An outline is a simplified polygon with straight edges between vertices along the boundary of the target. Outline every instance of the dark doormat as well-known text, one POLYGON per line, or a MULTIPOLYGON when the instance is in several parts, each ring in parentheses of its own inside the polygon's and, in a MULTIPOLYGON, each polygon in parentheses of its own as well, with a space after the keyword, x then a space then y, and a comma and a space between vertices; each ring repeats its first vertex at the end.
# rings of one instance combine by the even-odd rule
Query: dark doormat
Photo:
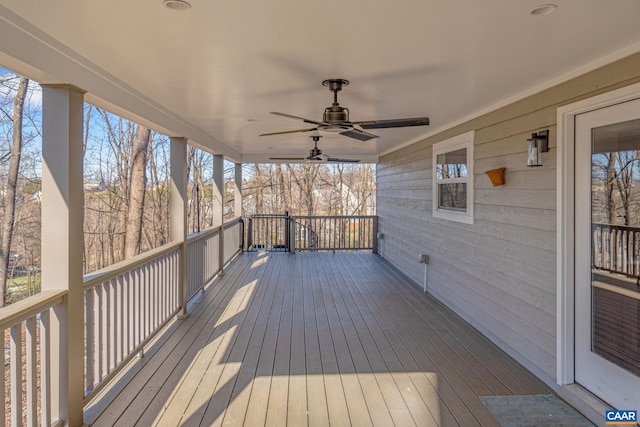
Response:
POLYGON ((542 427, 546 426, 561 427, 570 427, 595 426, 590 421, 555 395, 525 395, 523 396, 492 396, 480 397, 481 401, 489 411, 503 427, 542 427))

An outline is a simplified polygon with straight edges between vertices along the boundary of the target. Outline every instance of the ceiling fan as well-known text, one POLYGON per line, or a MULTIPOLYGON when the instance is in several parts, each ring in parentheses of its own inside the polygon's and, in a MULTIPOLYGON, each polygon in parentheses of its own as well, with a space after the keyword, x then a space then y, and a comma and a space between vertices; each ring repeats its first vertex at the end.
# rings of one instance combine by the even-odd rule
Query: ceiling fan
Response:
POLYGON ((311 137, 314 142, 314 147, 309 151, 309 156, 305 157, 296 158, 292 157, 287 158, 271 157, 270 156, 270 160, 281 161, 305 161, 308 163, 322 163, 327 162, 350 163, 357 163, 361 160, 349 159, 344 159, 334 158, 324 154, 318 147, 317 144, 321 136, 319 135, 312 135, 311 137))
POLYGON ((373 129, 418 126, 422 126, 429 125, 429 117, 424 117, 380 120, 350 121, 348 108, 340 106, 337 99, 337 93, 342 90, 342 87, 348 85, 349 81, 345 79, 327 79, 322 82, 323 86, 328 87, 334 94, 334 101, 331 107, 327 107, 324 112, 322 121, 318 121, 278 112, 270 112, 272 114, 303 121, 317 126, 309 128, 262 134, 259 136, 276 135, 301 132, 318 131, 334 132, 362 141, 367 141, 379 136, 368 132, 364 129, 373 129))

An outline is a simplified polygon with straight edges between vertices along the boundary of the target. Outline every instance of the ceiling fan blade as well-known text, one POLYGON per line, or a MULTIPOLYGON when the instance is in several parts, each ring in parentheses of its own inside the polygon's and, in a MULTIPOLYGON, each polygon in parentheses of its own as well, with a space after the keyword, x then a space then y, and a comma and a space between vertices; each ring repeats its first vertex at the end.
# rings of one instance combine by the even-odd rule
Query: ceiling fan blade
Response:
POLYGON ((371 139, 378 138, 378 136, 362 130, 355 128, 354 129, 345 131, 344 132, 340 132, 340 135, 342 135, 356 139, 362 141, 367 141, 371 139))
POLYGON ((430 121, 428 117, 419 117, 415 118, 394 119, 384 120, 376 120, 366 121, 352 122, 358 125, 364 129, 393 128, 400 127, 423 126, 429 125, 430 121))
POLYGON ((303 132, 307 132, 317 130, 317 128, 309 128, 307 129, 302 129, 285 131, 275 132, 261 134, 258 136, 264 136, 277 135, 295 133, 303 132))
POLYGON ((288 157, 271 157, 268 159, 272 160, 281 161, 302 161, 307 159, 303 157, 298 158, 288 157))
POLYGON ((312 164, 325 163, 326 161, 327 160, 316 157, 307 157, 305 161, 306 164, 312 164))
POLYGON ((297 120, 300 120, 306 123, 310 123, 320 125, 328 125, 330 124, 320 121, 318 121, 301 117, 279 112, 271 112, 271 114, 278 115, 283 117, 290 118, 297 120))
POLYGON ((362 160, 350 159, 346 159, 332 158, 328 158, 327 161, 328 162, 350 163, 357 163, 361 161, 362 160))

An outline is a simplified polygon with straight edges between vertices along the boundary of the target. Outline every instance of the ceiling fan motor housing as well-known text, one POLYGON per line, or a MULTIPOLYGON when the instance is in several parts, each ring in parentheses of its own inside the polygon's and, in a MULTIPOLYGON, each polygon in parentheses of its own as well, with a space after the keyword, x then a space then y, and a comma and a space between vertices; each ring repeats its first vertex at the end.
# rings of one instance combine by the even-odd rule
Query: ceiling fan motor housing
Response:
POLYGON ((323 120, 325 123, 336 124, 342 124, 349 121, 349 112, 348 108, 340 107, 336 102, 330 107, 326 108, 323 115, 323 120))

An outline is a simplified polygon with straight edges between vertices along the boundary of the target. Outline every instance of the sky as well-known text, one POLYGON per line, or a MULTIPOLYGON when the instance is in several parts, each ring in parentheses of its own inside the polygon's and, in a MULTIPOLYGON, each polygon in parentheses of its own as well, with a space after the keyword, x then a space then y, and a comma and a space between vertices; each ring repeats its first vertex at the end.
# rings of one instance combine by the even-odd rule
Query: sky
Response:
MULTIPOLYGON (((102 166, 104 176, 105 165, 110 165, 111 175, 116 168, 114 167, 115 151, 109 141, 109 136, 103 115, 99 114, 97 108, 85 103, 85 118, 91 108, 87 142, 84 165, 85 173, 85 181, 100 180, 102 166)), ((23 151, 30 155, 24 157, 22 172, 23 177, 29 179, 39 178, 41 174, 41 150, 42 146, 41 133, 42 89, 36 82, 31 81, 25 107, 25 117, 23 129, 25 140, 23 151)), ((13 72, 0 67, 0 106, 3 111, 0 120, 0 159, 7 154, 10 146, 12 125, 10 120, 13 108, 13 99, 19 79, 13 72)), ((169 138, 161 133, 153 132, 154 160, 157 167, 159 180, 166 180, 168 169, 169 138)), ((129 121, 109 112, 105 112, 115 132, 132 130, 134 124, 129 121)), ((204 162, 207 166, 211 163, 211 169, 205 170, 204 181, 209 183, 213 177, 211 154, 197 150, 200 156, 204 155, 204 162)), ((233 179, 233 174, 226 173, 225 180, 233 179)), ((225 170, 229 170, 231 164, 225 160, 225 170)), ((5 166, 0 162, 0 174, 5 166)))

